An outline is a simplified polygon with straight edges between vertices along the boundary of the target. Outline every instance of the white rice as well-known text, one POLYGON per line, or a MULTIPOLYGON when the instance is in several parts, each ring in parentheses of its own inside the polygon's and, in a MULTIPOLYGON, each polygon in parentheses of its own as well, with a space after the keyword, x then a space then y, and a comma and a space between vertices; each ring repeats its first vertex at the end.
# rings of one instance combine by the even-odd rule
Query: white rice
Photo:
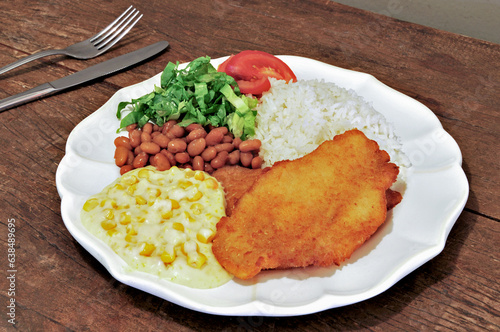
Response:
POLYGON ((369 138, 376 141, 381 149, 385 150, 391 157, 391 161, 402 167, 409 167, 409 160, 403 152, 401 143, 394 130, 393 126, 386 121, 385 117, 376 110, 353 91, 342 88, 333 83, 315 80, 300 80, 294 83, 271 79, 271 89, 261 97, 261 102, 257 109, 258 113, 256 121, 256 134, 254 138, 261 140, 262 144, 260 152, 264 162, 264 166, 270 166, 279 160, 293 160, 308 154, 325 141, 348 130, 356 128, 361 131, 369 138))

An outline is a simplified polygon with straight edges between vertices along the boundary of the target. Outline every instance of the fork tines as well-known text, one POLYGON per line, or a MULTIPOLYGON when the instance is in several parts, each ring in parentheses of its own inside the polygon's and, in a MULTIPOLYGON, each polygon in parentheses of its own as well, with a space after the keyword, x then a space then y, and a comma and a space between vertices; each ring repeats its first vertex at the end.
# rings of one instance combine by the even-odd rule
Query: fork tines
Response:
POLYGON ((137 16, 140 12, 132 6, 131 6, 110 24, 105 28, 93 37, 90 41, 93 45, 99 49, 106 47, 107 50, 111 47, 130 31, 135 24, 141 19, 143 15, 137 16))

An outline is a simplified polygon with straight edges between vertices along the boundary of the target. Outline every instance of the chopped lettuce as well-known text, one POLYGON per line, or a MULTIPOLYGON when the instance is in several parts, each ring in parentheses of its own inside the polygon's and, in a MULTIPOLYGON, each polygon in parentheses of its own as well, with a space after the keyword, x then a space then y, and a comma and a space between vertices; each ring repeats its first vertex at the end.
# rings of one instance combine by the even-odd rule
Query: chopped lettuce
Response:
POLYGON ((179 125, 186 126, 192 123, 199 123, 204 126, 210 124, 217 127, 227 126, 234 135, 243 139, 254 135, 257 99, 243 95, 240 91, 236 82, 233 78, 225 73, 217 71, 210 62, 209 56, 198 58, 187 65, 186 69, 178 69, 179 63, 168 62, 161 76, 160 86, 155 86, 154 91, 136 99, 119 103, 116 116, 121 119, 119 131, 131 124, 137 123, 140 128, 148 122, 152 122, 160 126, 172 119, 179 121, 179 125), (132 110, 122 118, 122 113, 128 105, 132 105, 132 110))

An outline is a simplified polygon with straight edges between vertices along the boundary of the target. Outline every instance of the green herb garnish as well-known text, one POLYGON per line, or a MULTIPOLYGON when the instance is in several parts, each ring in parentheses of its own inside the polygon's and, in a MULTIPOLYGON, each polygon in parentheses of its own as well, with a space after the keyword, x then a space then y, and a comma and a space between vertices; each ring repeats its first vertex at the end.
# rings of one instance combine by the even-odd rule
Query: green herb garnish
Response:
POLYGON ((118 103, 117 117, 121 120, 119 131, 131 124, 137 123, 140 128, 149 121, 161 126, 169 120, 178 120, 180 126, 186 126, 192 123, 198 123, 204 126, 211 124, 216 127, 227 126, 234 135, 243 139, 254 135, 257 99, 243 95, 240 91, 236 82, 233 78, 225 73, 217 71, 210 62, 210 56, 198 58, 187 65, 186 69, 178 69, 179 63, 169 62, 162 73, 160 86, 155 86, 154 91, 139 98, 126 102, 118 103), (133 105, 132 111, 122 118, 122 111, 129 105, 133 105))

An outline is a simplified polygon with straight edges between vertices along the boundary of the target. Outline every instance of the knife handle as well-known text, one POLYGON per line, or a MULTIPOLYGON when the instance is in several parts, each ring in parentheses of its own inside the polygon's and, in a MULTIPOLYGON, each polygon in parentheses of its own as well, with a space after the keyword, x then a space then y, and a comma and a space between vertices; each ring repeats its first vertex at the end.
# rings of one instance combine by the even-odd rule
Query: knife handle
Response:
POLYGON ((38 99, 42 97, 56 92, 58 90, 48 83, 46 83, 26 91, 6 98, 0 101, 0 113, 14 107, 25 103, 31 101, 38 99))

